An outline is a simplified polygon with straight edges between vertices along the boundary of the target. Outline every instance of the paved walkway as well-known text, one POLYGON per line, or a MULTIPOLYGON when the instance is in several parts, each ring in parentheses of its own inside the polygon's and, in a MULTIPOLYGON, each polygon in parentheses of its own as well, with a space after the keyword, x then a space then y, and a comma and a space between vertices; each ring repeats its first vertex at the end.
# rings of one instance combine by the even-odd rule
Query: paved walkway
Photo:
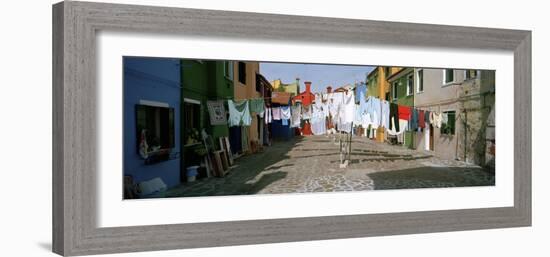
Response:
POLYGON ((352 146, 351 164, 345 169, 340 169, 338 145, 331 138, 324 136, 308 136, 284 142, 276 142, 270 147, 264 148, 264 152, 239 158, 227 176, 223 178, 208 178, 184 184, 165 193, 167 197, 226 195, 260 194, 316 192, 353 191, 388 189, 444 187, 477 186, 495 185, 495 175, 476 166, 457 161, 445 160, 434 157, 428 153, 380 143, 364 138, 355 137, 352 146))

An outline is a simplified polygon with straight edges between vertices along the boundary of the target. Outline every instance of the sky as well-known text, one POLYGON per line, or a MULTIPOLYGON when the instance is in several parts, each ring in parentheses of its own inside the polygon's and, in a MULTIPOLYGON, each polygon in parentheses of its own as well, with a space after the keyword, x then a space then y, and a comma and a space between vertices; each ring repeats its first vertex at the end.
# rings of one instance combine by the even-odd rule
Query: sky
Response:
POLYGON ((326 92, 326 87, 330 85, 335 88, 348 84, 353 84, 356 82, 365 81, 366 74, 375 68, 374 66, 354 66, 342 65, 306 64, 283 63, 270 63, 260 62, 260 72, 268 81, 272 81, 276 79, 281 79, 283 83, 289 84, 295 82, 296 77, 300 78, 300 88, 303 92, 305 88, 303 81, 312 81, 312 93, 322 92, 326 92))

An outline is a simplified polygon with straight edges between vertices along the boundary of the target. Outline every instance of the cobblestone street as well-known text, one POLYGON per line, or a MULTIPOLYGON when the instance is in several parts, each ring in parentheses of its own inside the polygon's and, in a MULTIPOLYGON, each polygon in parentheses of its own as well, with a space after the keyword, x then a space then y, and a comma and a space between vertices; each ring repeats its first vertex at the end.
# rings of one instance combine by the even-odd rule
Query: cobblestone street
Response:
POLYGON ((495 185, 495 177, 493 173, 488 172, 477 166, 458 161, 444 160, 434 157, 428 153, 372 141, 365 138, 356 137, 353 139, 351 161, 347 168, 339 169, 339 152, 337 142, 326 136, 311 136, 298 138, 285 142, 276 142, 270 147, 266 147, 263 152, 238 158, 234 166, 224 178, 208 178, 183 184, 166 192, 166 197, 256 194, 351 191, 390 189, 444 187, 477 186, 495 185))

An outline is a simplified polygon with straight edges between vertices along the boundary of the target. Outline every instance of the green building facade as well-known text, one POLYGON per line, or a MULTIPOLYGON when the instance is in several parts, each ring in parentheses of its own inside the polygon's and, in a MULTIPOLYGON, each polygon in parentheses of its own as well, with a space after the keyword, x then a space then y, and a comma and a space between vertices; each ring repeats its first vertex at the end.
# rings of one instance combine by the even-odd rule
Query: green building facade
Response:
MULTIPOLYGON (((182 98, 186 103, 186 99, 200 102, 200 114, 197 119, 199 128, 205 128, 207 132, 215 137, 228 136, 228 129, 227 125, 220 125, 214 126, 210 125, 206 101, 211 100, 225 100, 233 98, 233 74, 231 61, 210 61, 182 60, 181 63, 182 70, 181 74, 182 88, 182 98)), ((182 107, 186 105, 182 103, 182 107)))
MULTIPOLYGON (((414 73, 414 69, 410 68, 405 68, 396 73, 391 75, 388 79, 390 86, 390 96, 391 102, 396 103, 403 106, 414 106, 415 78, 414 73)), ((415 140, 414 136, 416 133, 412 131, 404 131, 405 135, 404 146, 411 149, 415 148, 414 144, 415 140)))
POLYGON ((414 106, 414 69, 407 68, 395 74, 388 79, 390 86, 390 96, 391 102, 406 106, 414 106))
POLYGON ((184 167, 196 164, 189 160, 193 151, 203 146, 200 132, 205 129, 208 134, 212 136, 214 146, 219 149, 219 137, 229 136, 229 129, 227 125, 211 125, 207 105, 207 100, 225 100, 232 99, 234 95, 233 84, 233 65, 231 61, 213 61, 187 60, 183 59, 181 62, 181 119, 182 123, 181 130, 181 136, 184 158, 184 167))

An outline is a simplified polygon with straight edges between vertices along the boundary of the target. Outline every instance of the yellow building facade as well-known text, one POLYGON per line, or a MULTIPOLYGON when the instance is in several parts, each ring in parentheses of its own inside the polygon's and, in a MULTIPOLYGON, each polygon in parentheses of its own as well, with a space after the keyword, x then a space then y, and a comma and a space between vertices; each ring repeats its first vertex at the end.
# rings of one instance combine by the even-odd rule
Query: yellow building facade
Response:
MULTIPOLYGON (((391 85, 388 79, 391 75, 398 72, 403 68, 399 67, 382 66, 378 66, 370 72, 367 76, 367 96, 371 96, 376 97, 382 100, 389 100, 390 94, 391 85)), ((385 128, 379 127, 377 130, 377 136, 376 134, 377 141, 382 142, 385 140, 385 128)))
POLYGON ((296 82, 288 84, 282 83, 283 82, 279 79, 275 79, 277 80, 271 81, 271 85, 273 86, 274 91, 281 92, 287 92, 292 94, 292 96, 297 96, 299 93, 300 95, 299 79, 296 79, 296 82))
POLYGON ((388 100, 389 94, 390 93, 391 85, 387 79, 393 74, 398 72, 403 68, 399 67, 378 66, 367 75, 367 95, 376 97, 380 99, 384 99, 388 100))

